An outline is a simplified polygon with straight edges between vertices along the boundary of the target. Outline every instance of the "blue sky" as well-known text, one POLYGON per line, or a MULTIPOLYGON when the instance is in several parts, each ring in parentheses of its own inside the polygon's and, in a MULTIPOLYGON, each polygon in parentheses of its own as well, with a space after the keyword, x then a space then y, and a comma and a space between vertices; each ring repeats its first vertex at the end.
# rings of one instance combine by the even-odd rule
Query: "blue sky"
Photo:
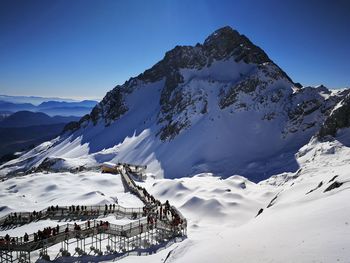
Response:
POLYGON ((344 0, 321 1, 311 0, 279 1, 275 0, 255 1, 248 0, 236 1, 203 0, 199 1, 182 0, 136 1, 131 0, 119 1, 63 0, 59 1, 25 0, 0 0, 0 94, 52 96, 79 98, 102 98, 108 90, 150 67, 162 58, 165 52, 177 45, 194 45, 198 42, 203 42, 206 37, 218 28, 228 25, 249 37, 254 43, 264 49, 271 59, 286 71, 294 81, 307 85, 324 84, 331 88, 350 87, 350 14, 350 1, 344 0))

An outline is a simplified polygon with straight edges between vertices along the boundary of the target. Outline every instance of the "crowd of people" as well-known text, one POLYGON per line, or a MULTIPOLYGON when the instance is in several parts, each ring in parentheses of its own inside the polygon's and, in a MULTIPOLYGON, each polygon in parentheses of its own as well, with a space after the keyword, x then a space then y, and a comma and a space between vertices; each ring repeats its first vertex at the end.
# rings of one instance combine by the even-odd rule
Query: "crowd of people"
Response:
MULTIPOLYGON (((26 233, 25 233, 22 239, 17 237, 11 237, 8 233, 4 238, 0 238, 0 246, 2 245, 6 245, 11 244, 13 245, 19 242, 24 243, 26 243, 30 241, 38 242, 49 238, 57 236, 60 232, 60 226, 58 225, 55 227, 49 227, 42 229, 44 230, 39 230, 33 234, 31 241, 29 237, 30 236, 26 233)), ((61 233, 65 233, 67 235, 70 233, 74 232, 76 234, 80 234, 80 231, 85 229, 97 228, 99 231, 103 230, 107 230, 111 224, 107 221, 102 221, 102 220, 92 225, 90 220, 88 220, 85 224, 85 225, 84 229, 82 229, 81 225, 74 223, 73 229, 69 228, 68 224, 65 229, 61 233)))
POLYGON ((26 232, 23 236, 23 238, 14 237, 10 237, 9 233, 5 235, 5 237, 0 239, 0 245, 6 245, 11 244, 13 245, 17 243, 17 242, 26 243, 30 241, 34 241, 35 242, 46 239, 50 237, 55 236, 59 233, 60 229, 60 226, 58 225, 55 227, 49 227, 42 229, 44 230, 39 230, 33 234, 33 240, 30 240, 29 236, 26 232))
MULTIPOLYGON (((149 205, 145 207, 144 208, 144 215, 148 214, 147 219, 148 224, 153 224, 157 222, 157 219, 161 220, 165 220, 170 219, 171 223, 171 225, 175 227, 178 226, 182 226, 184 222, 184 221, 176 209, 175 209, 171 206, 170 205, 168 200, 163 204, 158 200, 154 198, 154 196, 148 193, 146 189, 140 186, 136 186, 138 190, 142 192, 145 197, 146 201, 149 205), (153 210, 157 211, 156 212, 156 216, 155 217, 148 213, 153 210)), ((139 192, 138 195, 140 195, 139 192)))
POLYGON ((36 242, 42 240, 58 235, 59 233, 60 228, 58 224, 57 226, 52 228, 53 227, 49 227, 42 229, 44 230, 39 230, 35 233, 34 234, 34 242, 36 242))
MULTIPOLYGON (((168 223, 169 222, 172 227, 183 227, 184 219, 179 214, 175 208, 170 205, 168 200, 163 204, 148 193, 146 189, 139 186, 137 187, 149 201, 145 207, 143 207, 143 215, 147 217, 147 230, 157 226, 158 220, 168 223)), ((56 227, 48 227, 38 231, 33 236, 33 241, 36 242, 58 235, 60 232, 60 228, 58 224, 56 227)), ((102 221, 95 223, 92 227, 90 220, 88 220, 85 227, 89 229, 94 226, 100 230, 107 230, 109 227, 109 221, 102 221)), ((23 214, 15 212, 9 215, 5 222, 6 223, 14 222, 23 220, 23 214)), ((87 206, 72 205, 64 209, 70 212, 76 212, 87 211, 87 206)), ((31 221, 36 219, 40 219, 44 216, 42 212, 34 211, 30 213, 26 213, 26 217, 31 221)), ((5 244, 15 244, 17 239, 13 237, 12 238, 7 234, 4 238, 0 238, 0 245, 5 244)), ((63 209, 57 206, 51 206, 47 208, 47 213, 55 213, 63 209)), ((113 204, 105 205, 105 215, 109 211, 114 211, 117 205, 113 204)), ((20 241, 25 243, 29 241, 29 237, 26 232, 20 241)), ((74 225, 73 231, 80 232, 81 226, 76 223, 74 225)), ((143 233, 144 229, 144 224, 139 224, 140 232, 143 233)), ((71 232, 67 224, 67 226, 63 232, 67 234, 71 232)), ((136 219, 137 214, 135 216, 136 219)))
POLYGON ((146 203, 146 207, 144 207, 143 214, 145 217, 147 214, 147 224, 156 224, 158 219, 164 221, 170 221, 171 227, 184 227, 185 220, 179 213, 175 208, 171 207, 168 200, 166 201, 164 205, 152 195, 148 193, 148 192, 145 188, 135 184, 131 185, 129 181, 129 184, 128 182, 129 190, 138 196, 142 200, 146 203), (156 217, 149 213, 155 210, 156 212, 156 217))
POLYGON ((42 210, 38 212, 34 210, 33 212, 29 212, 19 213, 15 212, 10 214, 7 216, 2 224, 2 226, 6 226, 16 224, 22 224, 31 222, 35 220, 41 219, 43 216, 42 210))
POLYGON ((47 208, 47 212, 52 212, 59 211, 59 206, 58 205, 54 206, 52 206, 54 205, 50 206, 47 208))
POLYGON ((61 217, 73 215, 94 216, 98 216, 102 214, 106 215, 109 213, 114 213, 116 210, 116 204, 106 204, 104 210, 101 206, 101 209, 97 208, 93 209, 87 206, 72 205, 68 207, 59 207, 58 205, 49 207, 45 210, 37 212, 38 211, 28 212, 15 212, 8 215, 1 224, 1 225, 5 227, 11 225, 22 224, 29 223, 33 221, 42 219, 47 216, 59 216, 61 217))

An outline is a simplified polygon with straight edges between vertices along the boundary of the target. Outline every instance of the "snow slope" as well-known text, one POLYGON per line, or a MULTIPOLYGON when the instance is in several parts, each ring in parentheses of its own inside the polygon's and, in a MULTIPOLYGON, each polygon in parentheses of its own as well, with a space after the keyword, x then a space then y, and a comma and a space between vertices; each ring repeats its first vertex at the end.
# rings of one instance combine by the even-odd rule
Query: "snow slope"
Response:
MULTIPOLYGON (((182 212, 189 220, 188 239, 156 255, 142 259, 142 262, 166 262, 298 262, 349 262, 350 254, 348 247, 350 243, 350 205, 348 201, 350 196, 350 167, 348 157, 350 153, 350 149, 336 141, 329 143, 312 143, 304 147, 298 154, 298 158, 301 168, 297 173, 280 174, 258 184, 254 184, 239 176, 234 176, 223 180, 207 175, 171 180, 148 181, 146 184, 154 194, 160 198, 168 199, 180 207, 182 212), (343 182, 343 186, 324 192, 334 181, 343 182), (265 209, 259 216, 255 217, 260 208, 265 209), (241 186, 244 181, 246 188, 241 186), (272 201, 272 206, 267 207, 272 201)), ((138 259, 129 257, 120 262, 133 262, 138 259)))
MULTIPOLYGON (((121 259, 120 262, 234 262, 349 262, 350 254, 348 247, 350 243, 350 205, 348 201, 350 197, 350 166, 349 162, 350 148, 344 145, 344 136, 348 139, 349 129, 339 131, 338 140, 323 142, 313 140, 302 148, 295 157, 300 167, 297 172, 279 174, 257 184, 241 176, 235 175, 226 178, 222 178, 205 173, 190 178, 168 179, 156 179, 149 176, 146 182, 140 184, 162 201, 169 200, 171 204, 175 205, 188 220, 188 237, 182 242, 176 243, 153 255, 140 257, 132 256, 121 259), (257 216, 258 212, 262 207, 263 212, 257 216), (333 188, 335 183, 341 186, 333 188)), ((86 203, 97 204, 114 201, 116 197, 125 205, 138 206, 140 201, 129 194, 125 194, 119 177, 114 175, 85 172, 75 174, 67 173, 33 174, 9 179, 0 183, 2 198, 8 207, 2 211, 2 215, 10 210, 37 209, 42 208, 53 202, 59 204, 86 203), (58 191, 65 194, 57 195, 58 191)), ((24 229, 10 231, 24 231, 24 229)))
POLYGON ((40 173, 35 173, 21 177, 17 177, 6 180, 0 183, 0 217, 13 211, 29 212, 38 211, 53 205, 65 206, 76 205, 103 205, 107 203, 114 203, 117 201, 120 206, 127 207, 142 207, 143 203, 133 195, 125 192, 120 175, 104 174, 97 172, 83 172, 78 174, 66 173, 54 173, 50 174, 40 173))

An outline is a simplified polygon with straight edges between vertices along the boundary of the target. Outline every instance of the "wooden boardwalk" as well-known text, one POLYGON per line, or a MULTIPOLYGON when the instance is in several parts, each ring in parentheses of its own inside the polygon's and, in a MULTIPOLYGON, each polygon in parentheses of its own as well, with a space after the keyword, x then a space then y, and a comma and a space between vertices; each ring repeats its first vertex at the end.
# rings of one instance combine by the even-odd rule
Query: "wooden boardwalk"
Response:
POLYGON ((47 248, 61 244, 60 248, 57 254, 56 258, 71 256, 70 249, 74 246, 76 254, 82 257, 89 255, 100 256, 107 253, 121 255, 137 249, 146 249, 156 245, 160 245, 174 238, 186 236, 187 221, 177 209, 168 203, 162 204, 152 196, 143 188, 137 186, 131 176, 132 170, 129 165, 119 164, 116 168, 121 175, 123 182, 129 191, 136 195, 144 202, 145 206, 141 208, 125 208, 118 205, 64 207, 53 206, 47 209, 33 213, 23 212, 12 213, 4 217, 0 218, 0 225, 3 227, 13 224, 24 224, 29 223, 35 220, 47 219, 62 220, 60 219, 72 218, 76 220, 88 220, 87 222, 79 224, 68 224, 61 226, 54 230, 40 236, 36 233, 31 234, 26 237, 0 237, 0 262, 31 262, 31 253, 38 250, 42 259, 49 259, 47 252, 47 248), (93 218, 109 214, 114 214, 133 219, 139 219, 131 223, 123 225, 110 224, 107 222, 93 220, 93 218), (105 251, 103 251, 103 245, 107 245, 105 251))

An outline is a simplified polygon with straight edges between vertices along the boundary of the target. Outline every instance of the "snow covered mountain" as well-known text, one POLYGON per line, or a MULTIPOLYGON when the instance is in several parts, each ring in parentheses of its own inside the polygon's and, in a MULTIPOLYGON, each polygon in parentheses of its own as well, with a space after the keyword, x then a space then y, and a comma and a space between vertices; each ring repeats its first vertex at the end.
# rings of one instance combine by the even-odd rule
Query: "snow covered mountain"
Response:
MULTIPOLYGON (((0 167, 2 174, 33 170, 39 167, 61 170, 95 166, 99 163, 106 161, 116 162, 120 161, 148 165, 148 170, 157 176, 170 178, 181 177, 207 172, 226 177, 236 174, 243 175, 255 182, 282 172, 294 172, 300 169, 295 154, 301 147, 308 143, 313 136, 317 134, 321 137, 334 134, 332 127, 340 126, 332 118, 343 106, 342 102, 348 98, 348 90, 340 92, 332 92, 323 86, 315 87, 302 87, 291 80, 286 73, 273 62, 264 51, 252 43, 248 38, 229 27, 224 27, 214 32, 201 44, 194 46, 177 46, 166 54, 162 60, 143 73, 108 92, 101 102, 79 121, 68 124, 63 135, 38 147, 18 158, 0 167)), ((348 126, 348 122, 343 122, 343 127, 348 126)))

